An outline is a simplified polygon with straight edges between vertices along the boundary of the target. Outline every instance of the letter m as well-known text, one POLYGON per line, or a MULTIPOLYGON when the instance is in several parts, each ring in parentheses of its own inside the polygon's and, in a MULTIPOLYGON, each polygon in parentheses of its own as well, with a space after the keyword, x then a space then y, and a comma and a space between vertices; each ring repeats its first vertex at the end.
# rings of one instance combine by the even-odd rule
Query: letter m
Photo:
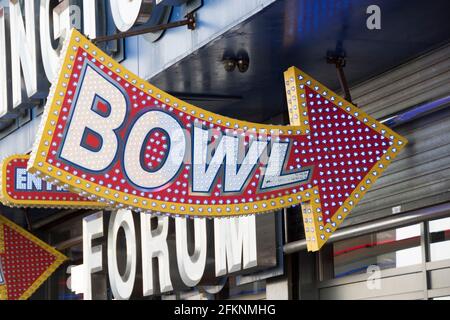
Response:
POLYGON ((214 219, 214 235, 215 257, 215 270, 216 276, 221 276, 230 273, 257 266, 256 228, 255 216, 225 219, 214 219))

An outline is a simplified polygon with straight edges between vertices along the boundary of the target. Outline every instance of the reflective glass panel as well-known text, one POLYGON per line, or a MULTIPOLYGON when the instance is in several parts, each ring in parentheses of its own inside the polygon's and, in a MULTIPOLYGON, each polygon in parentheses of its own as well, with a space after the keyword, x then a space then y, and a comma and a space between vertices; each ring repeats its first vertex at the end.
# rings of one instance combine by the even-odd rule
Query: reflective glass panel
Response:
POLYGON ((381 270, 386 269, 403 267, 422 263, 422 256, 420 244, 421 239, 420 234, 420 224, 410 226, 361 236, 350 239, 337 242, 333 244, 334 276, 337 278, 349 275, 362 274, 366 273, 375 266, 381 270))

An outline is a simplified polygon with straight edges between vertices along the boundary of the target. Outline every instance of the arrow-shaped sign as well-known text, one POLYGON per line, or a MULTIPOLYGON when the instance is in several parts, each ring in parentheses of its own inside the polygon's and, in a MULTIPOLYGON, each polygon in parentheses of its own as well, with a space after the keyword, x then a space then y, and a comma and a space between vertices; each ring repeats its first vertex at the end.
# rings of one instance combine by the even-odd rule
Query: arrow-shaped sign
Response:
POLYGON ((0 300, 21 300, 29 298, 39 287, 67 258, 62 254, 57 251, 25 230, 4 217, 0 215, 0 300))
POLYGON ((66 191, 62 187, 53 185, 26 171, 29 155, 13 155, 4 159, 0 165, 0 202, 5 205, 10 207, 45 208, 84 208, 89 209, 104 208, 105 204, 95 201, 88 200, 76 194, 66 191))
POLYGON ((117 63, 74 30, 65 47, 66 52, 58 81, 52 87, 36 144, 29 162, 29 170, 42 178, 81 194, 117 207, 125 207, 140 211, 195 217, 212 217, 235 216, 268 212, 303 203, 305 211, 305 224, 309 250, 318 250, 406 143, 404 139, 305 74, 289 69, 287 83, 293 126, 279 126, 250 123, 221 116, 196 107, 169 95, 144 81, 117 63))
POLYGON ((315 251, 321 247, 382 173, 393 159, 407 144, 407 140, 391 130, 305 73, 294 67, 290 67, 284 74, 290 121, 291 125, 300 126, 302 131, 307 133, 308 141, 302 144, 298 151, 301 155, 300 162, 304 165, 312 164, 316 169, 313 178, 313 185, 319 196, 314 201, 302 202, 302 211, 308 250, 315 251))

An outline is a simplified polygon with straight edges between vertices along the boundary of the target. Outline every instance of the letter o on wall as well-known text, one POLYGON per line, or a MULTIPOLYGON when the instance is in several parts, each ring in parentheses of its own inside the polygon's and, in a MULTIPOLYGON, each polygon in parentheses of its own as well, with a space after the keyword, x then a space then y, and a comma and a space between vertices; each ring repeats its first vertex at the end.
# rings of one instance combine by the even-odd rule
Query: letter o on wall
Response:
POLYGON ((129 210, 122 209, 112 213, 111 214, 108 230, 108 271, 111 288, 115 299, 120 300, 125 300, 129 299, 132 293, 136 275, 137 254, 136 243, 136 236, 133 218, 133 213, 129 210), (120 274, 117 263, 117 251, 116 249, 118 233, 120 228, 123 228, 126 240, 126 267, 123 275, 120 274))
POLYGON ((136 24, 143 23, 147 21, 150 16, 150 12, 148 9, 149 4, 150 6, 153 0, 110 0, 111 9, 114 22, 116 26, 120 31, 124 32, 130 29, 136 24))

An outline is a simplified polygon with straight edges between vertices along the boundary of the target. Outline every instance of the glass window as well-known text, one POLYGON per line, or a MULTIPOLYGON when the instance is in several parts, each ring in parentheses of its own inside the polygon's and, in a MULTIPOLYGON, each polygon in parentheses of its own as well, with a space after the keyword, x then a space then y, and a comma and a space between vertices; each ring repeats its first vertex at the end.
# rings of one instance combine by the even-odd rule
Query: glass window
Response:
MULTIPOLYGON (((234 285, 234 281, 230 281, 229 295, 227 299, 252 299, 257 300, 264 299, 266 295, 266 284, 265 280, 261 280, 263 281, 258 281, 238 286, 234 285)), ((229 279, 232 280, 234 279, 229 279)))
POLYGON ((429 222, 430 242, 430 261, 436 261, 450 259, 450 216, 449 218, 445 218, 431 221, 429 222))
POLYGON ((422 255, 420 243, 421 239, 420 234, 420 225, 416 224, 411 226, 365 235, 350 239, 337 242, 333 244, 334 278, 350 275, 361 274, 367 273, 369 267, 376 266, 381 270, 385 269, 403 267, 422 263, 422 255))

